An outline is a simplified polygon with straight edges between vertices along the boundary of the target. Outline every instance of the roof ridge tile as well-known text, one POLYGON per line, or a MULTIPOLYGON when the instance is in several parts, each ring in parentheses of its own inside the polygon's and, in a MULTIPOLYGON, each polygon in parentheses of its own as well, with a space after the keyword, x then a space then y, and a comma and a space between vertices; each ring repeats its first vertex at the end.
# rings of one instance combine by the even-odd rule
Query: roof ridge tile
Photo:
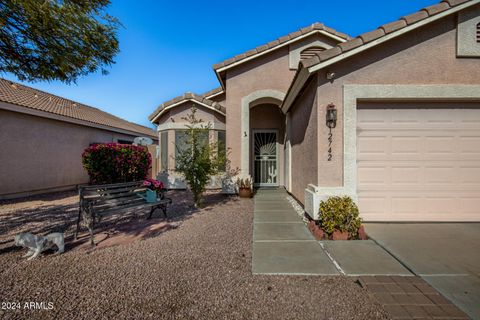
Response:
POLYGON ((322 23, 318 22, 315 22, 309 26, 299 29, 281 37, 240 54, 213 65, 214 70, 220 69, 228 66, 234 63, 242 60, 246 58, 262 52, 266 50, 274 48, 282 44, 300 37, 310 32, 317 30, 325 31, 333 35, 347 40, 351 39, 351 37, 344 33, 336 31, 332 28, 326 26, 322 23))

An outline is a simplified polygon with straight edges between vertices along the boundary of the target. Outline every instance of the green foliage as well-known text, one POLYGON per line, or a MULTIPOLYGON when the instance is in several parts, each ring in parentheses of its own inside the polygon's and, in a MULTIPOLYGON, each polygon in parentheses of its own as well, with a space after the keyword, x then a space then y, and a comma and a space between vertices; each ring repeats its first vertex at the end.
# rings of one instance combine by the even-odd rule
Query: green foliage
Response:
POLYGON ((349 233, 351 237, 356 237, 362 222, 361 218, 359 216, 359 211, 357 206, 350 197, 344 196, 346 197, 332 197, 320 203, 320 226, 326 233, 331 234, 336 230, 349 233))
POLYGON ((104 67, 114 63, 113 58, 119 51, 119 46, 117 36, 117 30, 120 24, 117 19, 104 12, 105 8, 110 4, 110 0, 91 0, 87 1, 69 0, 0 0, 0 72, 10 72, 14 74, 21 80, 33 81, 38 80, 58 80, 68 83, 76 81, 79 76, 94 72, 100 69, 104 73, 108 73, 104 67))
POLYGON ((238 178, 237 181, 237 185, 239 189, 251 189, 252 187, 252 181, 251 179, 247 177, 248 178, 238 178))
POLYGON ((82 162, 89 175, 91 184, 106 184, 139 181, 147 178, 148 172, 151 167, 151 156, 146 147, 123 144, 111 143, 106 144, 93 144, 82 153, 82 162))
POLYGON ((200 206, 203 193, 211 177, 219 172, 220 169, 225 167, 226 153, 220 149, 216 143, 210 143, 203 138, 206 132, 208 133, 211 128, 210 124, 204 125, 202 120, 196 117, 196 109, 193 107, 190 114, 185 119, 189 123, 186 127, 185 133, 186 137, 181 146, 176 145, 177 151, 175 159, 177 171, 183 174, 193 194, 195 206, 200 206))

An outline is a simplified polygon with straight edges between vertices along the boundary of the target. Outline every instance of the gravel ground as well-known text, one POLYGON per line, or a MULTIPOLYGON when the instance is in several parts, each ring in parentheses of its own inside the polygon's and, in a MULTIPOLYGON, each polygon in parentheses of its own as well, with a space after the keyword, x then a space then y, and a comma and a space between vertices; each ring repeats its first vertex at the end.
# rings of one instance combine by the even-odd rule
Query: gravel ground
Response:
MULTIPOLYGON (((19 201, 0 202, 0 302, 19 302, 22 310, 0 310, 0 318, 11 319, 245 319, 388 319, 387 314, 373 298, 349 277, 255 276, 251 275, 251 254, 253 201, 208 194, 203 210, 191 210, 191 197, 185 192, 174 192, 173 196, 175 205, 169 212, 169 221, 179 226, 149 238, 122 245, 90 251, 72 250, 58 256, 47 255, 38 260, 29 262, 21 258, 22 252, 13 249, 10 240, 19 230, 32 230, 36 232, 64 231, 70 236, 77 210, 75 193, 64 193, 19 201), (54 303, 52 310, 32 310, 24 308, 24 302, 54 303)), ((135 212, 119 223, 124 223, 146 212, 135 212)))

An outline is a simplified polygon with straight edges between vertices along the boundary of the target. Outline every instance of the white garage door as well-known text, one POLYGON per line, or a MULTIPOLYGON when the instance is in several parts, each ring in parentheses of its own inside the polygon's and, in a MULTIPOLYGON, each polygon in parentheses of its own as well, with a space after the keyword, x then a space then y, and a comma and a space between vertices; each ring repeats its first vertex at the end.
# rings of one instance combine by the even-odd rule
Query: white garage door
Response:
POLYGON ((359 205, 362 215, 366 221, 480 221, 480 109, 455 109, 441 108, 435 109, 393 108, 359 109, 357 115, 357 153, 359 205))

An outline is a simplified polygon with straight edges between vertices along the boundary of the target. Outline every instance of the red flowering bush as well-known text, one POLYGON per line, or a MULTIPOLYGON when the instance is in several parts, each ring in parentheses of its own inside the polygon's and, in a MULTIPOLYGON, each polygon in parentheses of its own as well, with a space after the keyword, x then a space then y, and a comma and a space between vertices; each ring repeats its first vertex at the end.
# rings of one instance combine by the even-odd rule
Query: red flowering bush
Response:
POLYGON ((106 144, 93 144, 82 153, 82 162, 89 175, 91 184, 108 184, 143 180, 147 177, 149 169, 151 168, 151 156, 146 147, 129 145, 127 144, 108 143, 106 144))

